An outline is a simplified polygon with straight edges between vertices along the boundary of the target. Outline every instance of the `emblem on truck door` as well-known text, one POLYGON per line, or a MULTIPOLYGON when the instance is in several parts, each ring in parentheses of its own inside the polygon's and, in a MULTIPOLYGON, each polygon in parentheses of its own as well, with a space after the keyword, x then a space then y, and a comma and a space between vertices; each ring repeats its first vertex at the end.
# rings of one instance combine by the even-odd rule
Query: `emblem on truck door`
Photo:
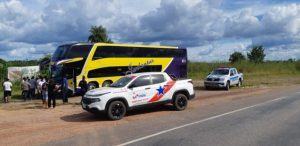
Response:
POLYGON ((155 90, 159 91, 147 102, 155 102, 160 100, 164 95, 164 94, 168 93, 168 91, 172 88, 175 83, 175 81, 170 81, 165 85, 163 86, 165 87, 161 87, 161 86, 157 89, 155 90))
POLYGON ((164 88, 160 86, 158 87, 160 88, 156 89, 158 91, 158 95, 161 95, 162 94, 163 96, 164 92, 164 88))

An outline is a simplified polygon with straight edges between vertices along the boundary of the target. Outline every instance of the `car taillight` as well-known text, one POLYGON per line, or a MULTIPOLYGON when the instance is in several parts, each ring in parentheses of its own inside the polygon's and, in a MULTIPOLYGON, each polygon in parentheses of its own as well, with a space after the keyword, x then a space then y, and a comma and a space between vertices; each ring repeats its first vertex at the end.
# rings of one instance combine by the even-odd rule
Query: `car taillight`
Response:
POLYGON ((187 82, 189 82, 189 83, 193 84, 192 80, 191 80, 187 82))

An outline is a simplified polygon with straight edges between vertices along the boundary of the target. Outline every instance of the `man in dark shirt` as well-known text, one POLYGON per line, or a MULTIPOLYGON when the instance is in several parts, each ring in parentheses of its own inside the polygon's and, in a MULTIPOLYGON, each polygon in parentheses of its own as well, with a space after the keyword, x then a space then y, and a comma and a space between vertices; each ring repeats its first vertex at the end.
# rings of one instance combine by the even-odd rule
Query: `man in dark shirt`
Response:
POLYGON ((68 81, 66 75, 63 75, 62 91, 63 93, 63 103, 68 103, 68 88, 69 90, 68 85, 68 81))
POLYGON ((81 88, 80 91, 81 96, 85 96, 83 95, 87 92, 88 88, 88 85, 86 79, 85 81, 85 76, 83 76, 81 81, 79 83, 79 87, 81 88))

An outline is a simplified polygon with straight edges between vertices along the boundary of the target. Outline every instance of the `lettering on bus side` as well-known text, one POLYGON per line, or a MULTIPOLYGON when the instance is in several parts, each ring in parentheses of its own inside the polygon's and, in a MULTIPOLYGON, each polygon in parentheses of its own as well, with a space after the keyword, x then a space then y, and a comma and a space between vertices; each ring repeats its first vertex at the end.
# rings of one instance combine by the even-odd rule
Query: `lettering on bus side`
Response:
POLYGON ((151 60, 148 60, 144 63, 139 63, 138 66, 134 67, 133 67, 131 62, 128 67, 128 71, 126 71, 125 75, 126 73, 126 75, 134 73, 140 70, 146 66, 151 64, 155 61, 153 59, 149 59, 151 60))

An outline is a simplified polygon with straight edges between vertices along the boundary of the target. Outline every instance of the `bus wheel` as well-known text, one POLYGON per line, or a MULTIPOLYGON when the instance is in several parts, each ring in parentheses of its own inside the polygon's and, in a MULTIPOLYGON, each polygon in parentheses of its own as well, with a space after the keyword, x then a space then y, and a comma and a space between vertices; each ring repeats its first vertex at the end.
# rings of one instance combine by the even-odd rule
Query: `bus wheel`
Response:
POLYGON ((94 82, 90 82, 89 84, 88 82, 88 89, 91 90, 99 87, 99 85, 98 84, 94 82))
POLYGON ((107 80, 102 83, 102 87, 109 87, 112 83, 112 81, 108 80, 107 80))

